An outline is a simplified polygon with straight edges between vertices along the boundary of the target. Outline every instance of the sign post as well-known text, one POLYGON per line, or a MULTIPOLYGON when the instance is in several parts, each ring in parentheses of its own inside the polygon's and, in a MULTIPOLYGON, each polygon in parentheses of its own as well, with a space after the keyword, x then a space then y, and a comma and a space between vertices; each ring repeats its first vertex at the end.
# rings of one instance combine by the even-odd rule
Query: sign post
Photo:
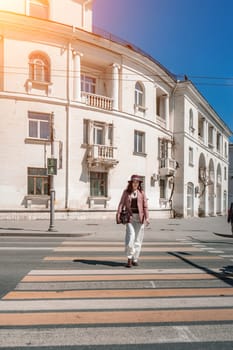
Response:
POLYGON ((51 158, 47 158, 47 168, 48 174, 50 177, 50 224, 48 230, 48 231, 52 232, 56 232, 57 230, 55 229, 54 222, 54 206, 55 198, 54 179, 54 175, 57 175, 57 160, 54 156, 54 114, 52 111, 51 115, 50 124, 50 131, 51 151, 51 158))

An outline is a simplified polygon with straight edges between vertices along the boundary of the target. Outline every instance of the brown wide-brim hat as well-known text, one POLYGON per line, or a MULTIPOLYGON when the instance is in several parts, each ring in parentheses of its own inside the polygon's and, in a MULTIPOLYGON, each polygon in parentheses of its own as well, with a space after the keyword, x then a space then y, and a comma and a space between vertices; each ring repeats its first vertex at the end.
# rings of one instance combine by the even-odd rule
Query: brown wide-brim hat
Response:
POLYGON ((140 176, 136 175, 132 175, 130 180, 127 182, 140 181, 138 182, 142 183, 142 178, 140 176))

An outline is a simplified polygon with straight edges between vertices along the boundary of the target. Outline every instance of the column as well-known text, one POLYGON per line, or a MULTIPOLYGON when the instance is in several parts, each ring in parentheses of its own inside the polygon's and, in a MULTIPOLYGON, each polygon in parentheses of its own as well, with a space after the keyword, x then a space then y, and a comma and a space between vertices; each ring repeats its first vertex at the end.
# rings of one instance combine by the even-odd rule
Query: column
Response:
POLYGON ((207 119, 204 119, 204 144, 208 146, 208 123, 207 119))
POLYGON ((112 67, 112 90, 113 106, 113 110, 118 110, 119 108, 119 72, 120 66, 116 64, 113 64, 112 67))
POLYGON ((205 120, 205 137, 204 141, 205 145, 209 146, 208 145, 208 122, 209 121, 205 120))
POLYGON ((73 96, 74 100, 80 102, 81 100, 81 65, 80 61, 81 61, 82 54, 77 52, 78 51, 73 50, 73 96))
POLYGON ((205 208, 204 210, 205 214, 204 214, 206 218, 209 214, 209 188, 207 185, 205 189, 205 195, 204 193, 205 197, 205 208))

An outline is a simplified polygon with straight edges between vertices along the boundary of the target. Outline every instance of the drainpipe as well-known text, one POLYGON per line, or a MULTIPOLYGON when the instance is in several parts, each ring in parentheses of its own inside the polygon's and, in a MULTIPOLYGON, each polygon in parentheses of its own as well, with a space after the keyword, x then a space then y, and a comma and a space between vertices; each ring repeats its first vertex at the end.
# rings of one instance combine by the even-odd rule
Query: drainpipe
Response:
POLYGON ((66 97, 67 101, 66 108, 66 159, 65 180, 65 209, 67 209, 69 205, 69 168, 70 164, 69 159, 69 142, 70 134, 69 130, 70 124, 70 73, 71 69, 70 65, 71 51, 71 43, 69 42, 67 46, 67 61, 66 78, 66 97))

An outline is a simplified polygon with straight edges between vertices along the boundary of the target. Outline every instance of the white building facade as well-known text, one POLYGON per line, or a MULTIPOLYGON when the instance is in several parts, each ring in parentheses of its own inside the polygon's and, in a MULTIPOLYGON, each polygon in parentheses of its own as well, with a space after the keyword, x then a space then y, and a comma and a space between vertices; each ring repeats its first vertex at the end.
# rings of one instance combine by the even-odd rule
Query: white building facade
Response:
POLYGON ((231 132, 203 97, 189 81, 184 81, 178 85, 176 92, 176 99, 174 131, 175 149, 176 158, 180 165, 176 175, 176 189, 174 197, 174 206, 176 211, 184 216, 209 216, 222 215, 226 213, 228 205, 228 160, 229 156, 228 151, 228 139, 231 132))
POLYGON ((131 174, 142 176, 152 217, 170 217, 172 213, 183 216, 214 215, 226 213, 228 190, 228 139, 231 133, 228 128, 189 81, 178 82, 175 77, 156 61, 133 46, 118 40, 94 33, 92 29, 92 1, 76 0, 43 1, 35 0, 13 0, 0 5, 0 63, 2 68, 0 72, 0 134, 1 150, 0 157, 2 169, 0 176, 0 217, 42 217, 48 213, 50 178, 47 173, 47 160, 51 155, 51 120, 54 119, 55 155, 57 159, 58 170, 55 180, 56 200, 54 205, 59 216, 87 217, 91 215, 108 217, 114 214, 122 192, 131 174))
POLYGON ((229 190, 228 203, 229 208, 230 206, 230 205, 233 201, 233 143, 230 143, 229 146, 229 190))

